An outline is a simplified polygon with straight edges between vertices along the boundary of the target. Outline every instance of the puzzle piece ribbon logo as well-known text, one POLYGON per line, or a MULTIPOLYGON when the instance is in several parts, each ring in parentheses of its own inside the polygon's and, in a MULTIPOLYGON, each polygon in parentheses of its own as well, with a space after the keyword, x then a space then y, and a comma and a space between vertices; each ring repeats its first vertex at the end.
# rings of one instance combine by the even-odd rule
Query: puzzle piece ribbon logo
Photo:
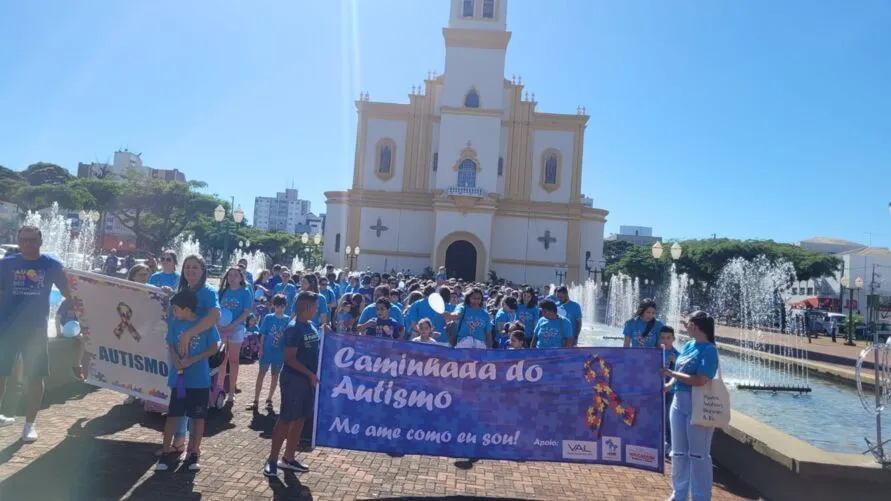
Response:
POLYGON ((584 366, 585 378, 593 387, 595 391, 592 405, 586 410, 586 424, 600 437, 601 427, 607 405, 616 414, 622 418, 626 425, 633 426, 636 414, 636 410, 632 407, 623 405, 620 396, 611 389, 612 372, 612 366, 600 355, 593 355, 586 360, 584 366))
POLYGON ((124 302, 120 302, 117 306, 117 312, 121 320, 117 327, 113 331, 116 337, 120 339, 126 330, 138 343, 141 340, 141 336, 131 322, 133 313, 131 307, 124 302))

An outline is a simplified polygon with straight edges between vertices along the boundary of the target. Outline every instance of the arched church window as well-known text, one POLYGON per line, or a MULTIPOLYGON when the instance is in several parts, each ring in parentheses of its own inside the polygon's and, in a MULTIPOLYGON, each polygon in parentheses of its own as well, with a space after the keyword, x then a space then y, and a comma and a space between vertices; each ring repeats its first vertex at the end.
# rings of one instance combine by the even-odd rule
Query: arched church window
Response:
POLYGON ((375 175, 382 180, 386 181, 393 177, 395 169, 396 155, 396 144, 392 139, 384 138, 377 143, 376 150, 376 156, 375 175))
POLYGON ((497 173, 498 177, 503 175, 503 161, 504 161, 503 157, 499 157, 498 162, 497 173))
POLYGON ((474 13, 474 0, 463 0, 462 15, 464 17, 473 17, 474 13))
POLYGON ((489 19, 494 18, 494 6, 495 0, 483 0, 483 17, 489 19))
POLYGON ((466 95, 464 105, 467 108, 479 108, 480 104, 479 95, 475 89, 470 89, 466 95))
POLYGON ((552 192, 558 189, 561 181, 562 157, 560 151, 553 148, 549 148, 542 153, 540 171, 541 169, 540 185, 546 191, 552 192))
POLYGON ((475 161, 471 159, 465 159, 460 164, 458 170, 458 187, 476 188, 476 183, 477 165, 475 161))

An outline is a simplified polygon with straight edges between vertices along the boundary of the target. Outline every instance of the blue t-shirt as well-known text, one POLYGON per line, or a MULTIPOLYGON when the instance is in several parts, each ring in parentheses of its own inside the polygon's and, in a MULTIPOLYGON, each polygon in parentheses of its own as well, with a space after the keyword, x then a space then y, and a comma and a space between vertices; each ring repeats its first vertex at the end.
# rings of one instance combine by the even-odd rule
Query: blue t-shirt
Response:
MULTIPOLYGON (((219 309, 218 293, 206 283, 203 287, 195 291, 198 301, 196 313, 197 318, 199 321, 209 314, 210 309, 219 309)), ((211 329, 219 339, 219 332, 215 324, 211 329)), ((172 312, 170 317, 173 318, 172 312)))
MULTIPOLYGON (((663 350, 663 359, 664 367, 670 370, 675 370, 675 363, 680 353, 677 349, 673 346, 668 349, 663 350), (672 356, 676 357, 675 358, 675 362, 670 361, 672 356)), ((667 383, 672 378, 666 377, 664 382, 667 383)), ((673 393, 673 389, 668 393, 673 393)))
POLYGON ((279 284, 281 283, 281 279, 280 275, 272 275, 267 281, 267 289, 272 290, 279 284))
POLYGON ((174 290, 177 290, 180 280, 180 275, 175 272, 171 273, 157 272, 150 276, 147 282, 150 285, 158 287, 168 287, 174 290))
POLYGON ((367 336, 388 338, 392 339, 396 339, 400 337, 402 326, 400 322, 398 322, 391 318, 384 319, 378 318, 375 327, 367 327, 365 334, 367 336))
POLYGON ((290 318, 284 315, 278 319, 275 314, 268 314, 262 320, 260 326, 260 332, 263 345, 263 356, 260 363, 284 363, 284 346, 283 339, 284 333, 290 322, 290 318))
POLYGON ((418 322, 424 318, 430 319, 433 326, 434 333, 433 338, 440 343, 448 343, 448 336, 446 330, 446 322, 443 315, 433 310, 430 306, 426 297, 417 301, 409 306, 406 322, 407 326, 407 331, 411 329, 411 324, 418 322))
POLYGON ((317 327, 321 325, 321 314, 330 314, 330 311, 327 300, 324 294, 317 294, 317 311, 313 319, 313 322, 317 327))
POLYGON ((67 286, 62 263, 52 257, 41 254, 36 260, 26 260, 20 253, 0 259, 0 288, 3 292, 0 298, 0 326, 12 326, 45 327, 49 316, 49 298, 53 284, 60 289, 67 286))
POLYGON ((516 312, 509 312, 502 308, 496 313, 495 320, 495 326, 496 334, 500 336, 504 335, 504 326, 509 323, 514 322, 517 318, 516 312))
POLYGON ((534 331, 536 342, 536 348, 559 348, 564 346, 564 340, 573 338, 574 336, 570 322, 566 317, 559 316, 553 320, 542 317, 537 321, 534 331))
POLYGON ((454 322, 459 322, 459 328, 457 336, 457 341, 467 337, 472 337, 486 344, 486 335, 491 329, 491 318, 488 312, 482 308, 476 308, 466 307, 462 304, 456 308, 455 313, 458 317, 454 322))
POLYGON ((373 303, 374 299, 374 288, 368 287, 361 287, 355 291, 364 296, 367 303, 373 303))
POLYGON ((352 312, 342 311, 335 316, 334 323, 334 328, 336 332, 341 333, 346 333, 351 332, 353 317, 352 312))
POLYGON ((524 323, 525 337, 528 340, 532 338, 535 326, 541 316, 539 308, 536 306, 530 308, 523 304, 518 304, 516 312, 518 320, 524 323))
MULTIPOLYGON (((297 360, 303 364, 306 368, 312 372, 317 372, 320 337, 317 328, 310 322, 301 322, 296 319, 290 322, 285 332, 285 348, 297 348, 297 360)), ((306 377, 286 363, 282 371, 282 377, 306 377)))
MULTIPOLYGON (((718 366, 718 354, 715 344, 704 342, 699 343, 694 340, 690 340, 684 346, 675 363, 675 371, 690 375, 700 374, 709 378, 714 378, 717 372, 718 366)), ((691 392, 693 387, 676 381, 672 391, 678 391, 691 392)))
POLYGON ((254 279, 252 273, 249 271, 245 271, 245 278, 249 289, 253 289, 254 283, 254 279))
POLYGON ((336 303, 337 298, 335 291, 329 286, 324 289, 320 289, 320 294, 324 296, 328 304, 336 303))
POLYGON ((580 305, 574 301, 570 300, 562 304, 558 303, 558 309, 564 310, 559 313, 568 319, 573 329, 573 334, 575 333, 575 329, 577 324, 582 321, 582 313, 580 305))
POLYGON ((626 321, 623 331, 624 338, 630 338, 631 342, 630 347, 633 348, 643 347, 654 348, 658 346, 658 341, 661 329, 663 325, 660 321, 656 320, 645 338, 641 336, 647 329, 647 322, 637 318, 626 321))
POLYGON ((241 315, 252 308, 253 304, 253 297, 249 289, 245 287, 237 289, 226 289, 223 293, 220 302, 220 307, 229 310, 232 314, 232 318, 233 322, 241 315))
POLYGON ((291 283, 283 284, 280 282, 273 288, 273 295, 284 294, 287 299, 287 305, 284 313, 289 316, 293 314, 296 299, 297 289, 295 285, 291 283))
MULTIPOLYGON (((358 322, 360 325, 377 316, 376 305, 371 303, 362 310, 358 322)), ((397 307, 391 305, 389 312, 389 318, 402 324, 404 320, 402 313, 397 307)))
MULTIPOLYGON (((184 388, 210 388, 211 382, 209 363, 208 359, 204 358, 183 369, 184 388)), ((212 346, 216 347, 220 340, 219 335, 215 329, 210 329, 193 337, 190 344, 188 356, 190 357, 198 355, 206 351, 212 346)), ((174 320, 170 322, 166 339, 166 344, 177 349, 180 336, 187 330, 198 323, 200 318, 193 321, 174 320)), ((168 386, 175 389, 178 375, 172 364, 168 376, 168 386)))

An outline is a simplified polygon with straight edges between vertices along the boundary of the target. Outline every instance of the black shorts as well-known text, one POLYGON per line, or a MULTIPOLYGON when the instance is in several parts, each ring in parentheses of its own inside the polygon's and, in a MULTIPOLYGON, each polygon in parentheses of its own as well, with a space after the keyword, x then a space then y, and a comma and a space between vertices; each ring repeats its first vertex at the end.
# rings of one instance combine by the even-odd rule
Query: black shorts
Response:
POLYGON ((49 377, 49 365, 47 327, 44 323, 42 327, 34 326, 11 326, 0 333, 0 377, 7 377, 12 376, 18 356, 22 355, 24 374, 27 379, 37 379, 49 377))
POLYGON ((280 420, 287 422, 295 421, 302 418, 308 418, 312 416, 314 411, 315 395, 315 389, 307 378, 302 375, 298 375, 288 372, 282 372, 279 382, 280 386, 281 405, 280 410, 280 420))
POLYGON ((193 419, 205 419, 207 415, 209 404, 210 388, 186 388, 184 398, 177 398, 176 391, 173 387, 167 413, 168 417, 179 417, 186 416, 193 419))

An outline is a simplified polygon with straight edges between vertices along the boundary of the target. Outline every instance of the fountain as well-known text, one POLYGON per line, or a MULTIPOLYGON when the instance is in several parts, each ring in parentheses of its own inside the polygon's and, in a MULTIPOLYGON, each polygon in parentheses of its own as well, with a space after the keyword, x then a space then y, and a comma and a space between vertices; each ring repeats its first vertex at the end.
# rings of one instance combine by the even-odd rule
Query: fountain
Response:
POLYGON ((681 322, 684 318, 685 313, 689 310, 689 296, 688 291, 689 277, 685 274, 677 274, 676 268, 675 264, 672 264, 668 281, 667 300, 662 302, 658 302, 658 304, 664 304, 662 316, 665 324, 673 327, 676 332, 680 332, 682 326, 681 322))
POLYGON ((569 293, 579 304, 581 308, 583 317, 583 325, 600 323, 598 317, 598 302, 600 297, 601 289, 600 284, 589 279, 583 284, 573 284, 570 288, 569 293))
POLYGON ((267 265, 267 256, 262 251, 258 250, 251 252, 246 252, 239 249, 235 251, 235 261, 237 262, 244 258, 247 261, 246 270, 251 273, 254 277, 257 277, 261 271, 266 269, 267 265))
POLYGON ((187 256, 194 255, 201 255, 200 242, 192 237, 181 234, 174 238, 173 242, 170 247, 176 254, 180 264, 187 256))
POLYGON ((615 274, 610 279, 608 293, 606 321, 607 325, 618 327, 623 326, 625 322, 633 316, 637 309, 640 298, 639 280, 623 274, 615 274))
POLYGON ((789 289, 796 276, 794 266, 788 261, 772 262, 762 255, 750 261, 740 258, 735 258, 727 263, 720 273, 713 298, 714 311, 740 331, 735 343, 741 348, 743 363, 740 373, 729 375, 741 389, 776 391, 809 392, 806 342, 801 332, 790 332, 785 328, 786 302, 789 296, 789 289))
POLYGON ((58 203, 54 202, 44 213, 29 211, 24 220, 24 225, 35 226, 41 230, 43 242, 41 251, 62 261, 66 268, 84 271, 91 271, 94 258, 96 235, 96 226, 90 218, 85 218, 77 225, 74 219, 70 218, 60 210, 58 203))
POLYGON ((291 263, 291 267, 290 269, 292 273, 301 272, 305 271, 305 266, 303 262, 298 255, 295 255, 291 263))

